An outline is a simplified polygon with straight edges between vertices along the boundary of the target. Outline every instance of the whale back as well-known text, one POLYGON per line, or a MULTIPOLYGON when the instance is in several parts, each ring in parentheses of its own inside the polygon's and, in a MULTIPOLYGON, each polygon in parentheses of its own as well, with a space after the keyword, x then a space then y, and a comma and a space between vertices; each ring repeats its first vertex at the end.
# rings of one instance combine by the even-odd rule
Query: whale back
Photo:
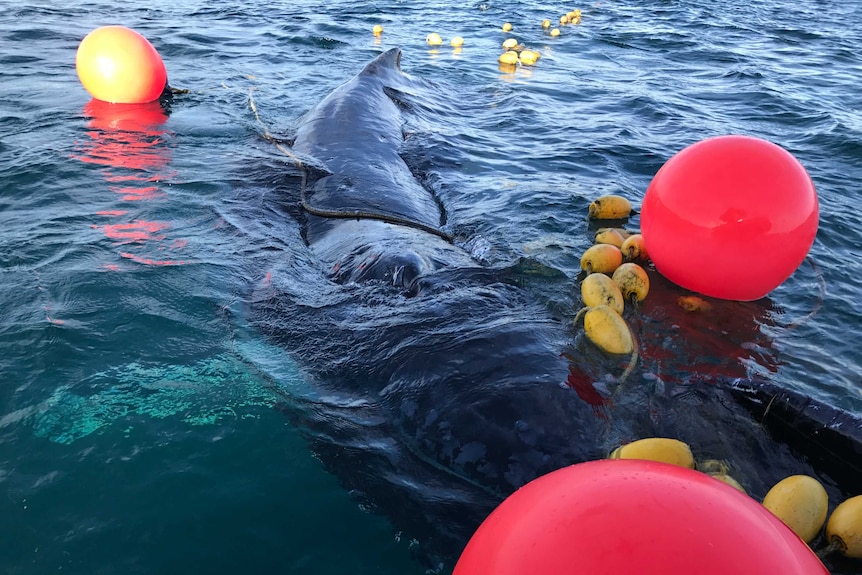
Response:
POLYGON ((413 90, 426 89, 428 84, 415 81, 400 70, 401 49, 393 48, 380 54, 355 76, 335 89, 300 120, 293 148, 301 157, 309 158, 321 169, 307 170, 303 192, 304 202, 312 208, 305 219, 304 237, 315 254, 340 282, 385 279, 404 287, 420 276, 437 270, 441 261, 456 259, 460 265, 470 260, 464 253, 452 254, 452 246, 428 233, 380 220, 401 221, 437 230, 446 218, 441 205, 431 192, 418 182, 400 154, 403 143, 402 95, 413 90), (441 258, 436 252, 448 254, 441 258))

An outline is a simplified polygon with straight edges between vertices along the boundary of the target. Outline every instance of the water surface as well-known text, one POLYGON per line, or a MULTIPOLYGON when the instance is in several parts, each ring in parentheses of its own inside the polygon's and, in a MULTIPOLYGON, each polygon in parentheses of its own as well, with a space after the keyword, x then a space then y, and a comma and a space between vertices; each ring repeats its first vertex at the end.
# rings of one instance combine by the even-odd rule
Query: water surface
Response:
MULTIPOLYGON (((664 315, 681 292, 655 278, 654 297, 632 322, 648 353, 638 377, 650 382, 694 364, 694 370, 760 375, 849 411, 862 411, 858 255, 862 228, 855 202, 862 187, 862 61, 853 3, 719 0, 681 3, 608 1, 580 6, 520 2, 412 3, 390 0, 358 6, 353 2, 154 2, 0 3, 0 465, 3 491, 0 564, 7 573, 178 573, 182 572, 421 573, 429 567, 412 558, 419 543, 328 473, 280 409, 287 396, 313 392, 291 359, 248 324, 245 301, 267 276, 302 286, 289 270, 314 269, 279 194, 296 183, 297 173, 262 132, 290 139, 297 118, 384 48, 403 47, 402 69, 437 85, 408 119, 405 158, 445 205, 450 229, 473 241, 486 265, 504 267, 525 256, 564 275, 530 274, 530 288, 556 318, 574 316, 579 256, 592 240, 585 216, 589 201, 604 193, 620 193, 638 203, 656 170, 678 149, 712 135, 739 133, 762 137, 789 149, 808 170, 820 194, 820 228, 808 263, 764 301, 720 304, 711 319, 687 323, 664 315), (175 98, 168 112, 153 106, 124 116, 93 104, 74 74, 75 49, 87 32, 106 23, 128 25, 147 36, 165 59, 171 84, 190 91, 175 98), (537 66, 508 73, 497 67, 502 22, 512 22, 515 37, 544 55, 537 66), (578 6, 583 21, 552 40, 538 24, 578 6), (466 38, 464 50, 430 49, 423 40, 429 32, 466 38), (377 22, 386 29, 378 40, 370 32, 377 22), (261 126, 249 105, 250 95, 260 113, 261 126), (798 323, 822 300, 815 317, 798 323)), ((596 379, 616 367, 598 358, 584 358, 596 379)), ((337 290, 308 298, 336 298, 337 290)))

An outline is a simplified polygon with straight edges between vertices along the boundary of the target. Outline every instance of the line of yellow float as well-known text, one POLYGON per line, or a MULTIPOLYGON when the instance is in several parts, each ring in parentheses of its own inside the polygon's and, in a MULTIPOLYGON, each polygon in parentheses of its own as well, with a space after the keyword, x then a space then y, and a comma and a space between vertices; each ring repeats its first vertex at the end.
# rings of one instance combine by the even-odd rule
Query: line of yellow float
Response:
MULTIPOLYGON (((511 72, 519 65, 532 66, 536 64, 541 55, 538 51, 526 48, 514 38, 507 38, 502 45, 504 52, 497 58, 502 71, 511 72)), ((561 25, 571 24, 576 25, 581 23, 581 11, 577 9, 560 16, 559 20, 561 25)), ((551 20, 545 18, 541 24, 542 29, 547 31, 551 37, 558 37, 561 33, 558 27, 551 28, 551 20)), ((502 30, 507 33, 512 32, 513 28, 511 23, 507 22, 502 25, 502 30)))
MULTIPOLYGON (((513 72, 518 65, 528 66, 536 65, 542 54, 537 50, 527 48, 514 38, 508 38, 502 43, 503 53, 497 58, 501 69, 506 72, 513 72)), ((570 24, 576 25, 581 23, 581 12, 578 8, 560 16, 559 21, 561 26, 570 24)), ((558 37, 561 33, 560 28, 552 26, 551 19, 544 19, 541 23, 541 27, 552 37, 558 37)), ((439 33, 433 32, 426 35, 426 42, 429 46, 436 47, 442 46, 444 41, 439 33)), ((458 51, 464 46, 464 37, 456 36, 450 40, 450 45, 458 51)), ((378 24, 373 27, 372 34, 377 37, 382 35, 384 30, 382 25, 378 24)), ((509 22, 505 22, 501 28, 503 32, 508 33, 513 31, 513 25, 509 22)))
MULTIPOLYGON (((810 545, 825 528, 825 547, 816 551, 822 557, 837 552, 849 558, 862 558, 862 495, 849 498, 838 505, 829 516, 828 511, 828 496, 824 487, 817 479, 806 475, 793 475, 781 480, 770 489, 762 500, 762 505, 777 517, 804 541, 810 545)), ((656 461, 693 469, 703 472, 745 493, 745 489, 729 474, 727 464, 717 460, 696 461, 690 448, 686 443, 670 438, 644 438, 619 447, 610 454, 609 459, 630 459, 656 461)))
MULTIPOLYGON (((622 228, 600 228, 595 236, 595 243, 585 251, 580 260, 580 266, 587 275, 581 284, 581 296, 585 307, 576 315, 573 323, 576 328, 582 317, 587 338, 604 352, 613 355, 632 355, 629 363, 618 381, 623 382, 634 368, 638 358, 637 343, 623 317, 626 301, 634 305, 644 300, 649 292, 649 277, 639 263, 647 261, 647 254, 641 234, 633 234, 622 228)), ((631 203, 625 198, 615 195, 607 195, 593 201, 589 208, 589 220, 622 220, 629 217, 633 211, 631 203)))

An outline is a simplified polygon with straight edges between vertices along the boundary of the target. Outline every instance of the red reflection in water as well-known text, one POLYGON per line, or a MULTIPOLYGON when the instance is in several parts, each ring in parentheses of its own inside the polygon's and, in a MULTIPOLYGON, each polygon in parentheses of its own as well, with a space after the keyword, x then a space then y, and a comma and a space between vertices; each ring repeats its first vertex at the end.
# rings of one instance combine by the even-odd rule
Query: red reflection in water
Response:
POLYGON ((153 235, 157 232, 169 228, 168 224, 161 222, 154 222, 137 220, 129 223, 112 224, 101 226, 91 226, 94 228, 102 229, 107 237, 121 241, 121 243, 132 242, 141 242, 152 239, 160 240, 164 239, 165 235, 153 235))
POLYGON ((636 306, 627 305, 625 319, 638 345, 638 358, 635 371, 623 382, 618 379, 628 358, 607 356, 588 342, 563 355, 569 362, 569 372, 566 382, 600 419, 610 421, 617 407, 635 408, 639 405, 655 425, 660 426, 664 420, 672 422, 673 412, 668 410, 668 399, 696 392, 711 383, 726 387, 728 380, 767 377, 778 372, 781 357, 764 327, 769 327, 776 314, 769 299, 750 302, 740 302, 703 298, 709 305, 698 311, 689 311, 678 299, 691 293, 671 283, 647 265, 651 291, 646 299, 636 306))
MULTIPOLYGON (((143 104, 110 104, 93 99, 83 108, 83 114, 90 119, 87 134, 88 140, 78 143, 79 154, 76 158, 83 162, 104 167, 102 173, 109 189, 115 196, 113 201, 128 204, 121 207, 107 207, 95 213, 102 218, 122 218, 121 222, 95 223, 90 227, 100 230, 118 246, 124 246, 124 251, 117 252, 123 260, 145 265, 180 265, 187 262, 182 259, 166 259, 155 253, 166 250, 181 250, 187 246, 187 240, 169 238, 167 232, 174 226, 169 222, 145 219, 141 202, 164 201, 168 196, 159 183, 175 176, 175 172, 169 169, 170 155, 167 133, 163 125, 169 117, 158 102, 143 104)), ((116 271, 122 268, 116 263, 104 263, 102 269, 116 271)))
POLYGON ((127 201, 135 201, 159 199, 164 198, 165 194, 159 190, 158 186, 136 187, 122 187, 122 188, 110 186, 111 191, 120 195, 122 200, 127 201))
MULTIPOLYGON (((92 98, 84 107, 84 115, 90 118, 89 128, 107 133, 128 132, 160 136, 162 132, 159 127, 169 118, 162 107, 158 102, 138 104, 111 104, 92 98)), ((138 140, 135 142, 140 143, 145 140, 138 140)))
POLYGON ((89 140, 81 144, 83 154, 75 158, 84 162, 114 168, 123 168, 153 172, 155 174, 127 173, 113 173, 109 171, 105 176, 108 181, 158 181, 164 177, 163 172, 170 159, 164 139, 165 131, 161 128, 168 116, 158 102, 142 104, 110 104, 93 99, 83 108, 83 114, 91 119, 88 125, 91 130, 87 132, 89 140))
POLYGON ((159 266, 169 266, 184 265, 189 262, 182 260, 158 260, 120 251, 121 256, 141 264, 159 266))
POLYGON ((731 379, 748 377, 754 368, 762 374, 778 372, 778 357, 770 339, 761 328, 769 323, 773 314, 770 301, 766 299, 753 302, 740 302, 709 299, 710 308, 702 311, 686 311, 678 301, 680 296, 689 295, 687 291, 672 284, 657 273, 650 271, 651 290, 648 298, 643 302, 638 321, 632 321, 631 326, 640 342, 641 362, 645 368, 660 375, 666 385, 684 385, 697 381, 725 381, 731 379))

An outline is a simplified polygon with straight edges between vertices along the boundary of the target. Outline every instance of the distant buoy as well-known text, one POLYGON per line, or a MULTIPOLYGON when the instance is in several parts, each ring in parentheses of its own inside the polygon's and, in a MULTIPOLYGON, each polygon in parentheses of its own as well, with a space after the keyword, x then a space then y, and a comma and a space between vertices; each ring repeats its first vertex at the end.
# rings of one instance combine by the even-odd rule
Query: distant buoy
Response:
POLYGON ((518 44, 517 40, 514 38, 508 38, 502 43, 502 47, 506 50, 513 50, 518 44))
POLYGON ((510 50, 505 52, 499 56, 498 61, 499 63, 504 65, 513 66, 518 63, 518 53, 510 50))
POLYGON ((157 51, 148 40, 138 33, 128 28, 120 26, 105 26, 92 31, 81 42, 76 53, 76 67, 79 78, 85 89, 96 99, 111 103, 135 104, 155 101, 160 97, 167 85, 167 74, 165 66, 157 51))
POLYGON ((554 28, 550 30, 550 34, 552 37, 556 37, 560 35, 560 31, 558 28, 554 28))
POLYGON ((520 62, 525 65, 534 65, 538 60, 540 56, 538 52, 531 50, 521 50, 519 57, 520 62))
POLYGON ((374 36, 380 36, 383 32, 383 26, 379 24, 378 24, 374 26, 372 31, 374 36))
POLYGON ((457 48, 462 47, 464 43, 464 39, 460 36, 456 36, 451 39, 450 44, 452 47, 456 47, 457 48))
POLYGON ((508 32, 512 30, 513 28, 511 23, 507 22, 502 25, 502 29, 504 32, 508 32))
POLYGON ((430 33, 426 38, 427 43, 432 46, 438 46, 442 44, 442 39, 439 34, 435 33, 430 33))

